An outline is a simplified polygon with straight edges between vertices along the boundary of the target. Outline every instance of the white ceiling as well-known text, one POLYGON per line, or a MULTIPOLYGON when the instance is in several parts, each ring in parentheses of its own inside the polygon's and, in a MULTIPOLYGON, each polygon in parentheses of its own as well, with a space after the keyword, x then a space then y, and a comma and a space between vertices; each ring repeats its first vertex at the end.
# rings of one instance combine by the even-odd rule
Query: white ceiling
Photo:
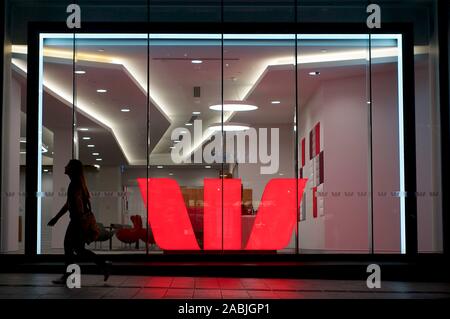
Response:
MULTIPOLYGON (((223 84, 220 41, 201 44, 185 40, 183 44, 151 43, 149 73, 151 98, 149 119, 150 127, 150 153, 154 163, 160 162, 166 164, 172 142, 169 136, 175 127, 191 128, 184 125, 191 119, 193 111, 200 111, 204 129, 211 123, 220 122, 222 113, 208 109, 211 104, 220 104, 222 83, 224 91, 224 100, 243 100, 259 106, 258 110, 225 115, 226 120, 254 125, 269 124, 292 124, 295 112, 295 73, 293 64, 279 61, 293 61, 295 52, 293 46, 285 42, 257 42, 237 44, 224 42, 224 55, 223 84), (201 87, 201 97, 196 99, 193 95, 194 86, 201 87), (192 64, 191 59, 202 59, 203 64, 192 64), (282 101, 277 105, 271 104, 272 99, 282 101)), ((95 152, 99 152, 103 160, 100 164, 142 165, 146 163, 146 123, 147 49, 146 42, 101 41, 93 40, 78 43, 76 53, 93 59, 82 58, 77 61, 76 68, 87 73, 76 76, 76 95, 80 112, 77 116, 78 126, 88 128, 89 132, 79 132, 79 137, 88 136, 92 138, 88 141, 80 140, 80 159, 89 164, 99 164, 86 144, 96 144, 95 152), (126 107, 132 111, 125 114, 119 110, 126 107), (97 93, 96 89, 108 89, 107 93, 97 93)), ((72 61, 64 57, 46 56, 44 60, 44 83, 49 83, 43 102, 43 125, 53 132, 62 128, 70 128, 72 121, 72 61)), ((355 60, 299 64, 298 83, 300 108, 323 81, 338 77, 343 78, 366 73, 368 61, 359 59, 355 60), (307 75, 312 71, 321 71, 320 77, 307 75)), ((368 49, 364 43, 335 40, 298 47, 299 57, 350 52, 368 49)), ((68 43, 47 45, 54 51, 68 52, 71 48, 68 43)), ((22 59, 23 65, 27 56, 15 53, 15 58, 22 59)), ((392 62, 391 57, 377 62, 392 62)))

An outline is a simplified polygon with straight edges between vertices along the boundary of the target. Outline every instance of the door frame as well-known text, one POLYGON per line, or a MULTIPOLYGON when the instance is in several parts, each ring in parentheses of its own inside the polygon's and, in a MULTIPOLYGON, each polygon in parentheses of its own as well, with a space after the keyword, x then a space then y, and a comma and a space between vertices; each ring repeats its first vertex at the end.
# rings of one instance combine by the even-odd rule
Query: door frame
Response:
MULTIPOLYGON (((69 30, 64 22, 30 22, 28 26, 28 44, 27 111, 26 190, 25 213, 25 255, 34 257, 37 253, 37 192, 38 174, 40 169, 36 160, 38 156, 38 134, 30 134, 30 132, 38 132, 39 115, 38 111, 39 89, 39 34, 44 33, 66 33, 73 34, 73 30, 69 30)), ((84 22, 82 27, 76 33, 206 33, 232 33, 248 34, 255 33, 324 34, 370 34, 365 23, 344 23, 340 24, 322 23, 230 23, 109 23, 102 22, 97 23, 84 22)), ((406 255, 410 257, 418 254, 417 232, 416 166, 415 119, 413 25, 408 23, 402 24, 386 24, 380 29, 370 29, 371 34, 402 34, 403 64, 403 93, 404 161, 405 183, 405 215, 406 255)), ((301 256, 298 251, 291 256, 301 256)), ((298 132, 295 139, 298 140, 298 132)), ((403 254, 394 254, 399 256, 403 254)))

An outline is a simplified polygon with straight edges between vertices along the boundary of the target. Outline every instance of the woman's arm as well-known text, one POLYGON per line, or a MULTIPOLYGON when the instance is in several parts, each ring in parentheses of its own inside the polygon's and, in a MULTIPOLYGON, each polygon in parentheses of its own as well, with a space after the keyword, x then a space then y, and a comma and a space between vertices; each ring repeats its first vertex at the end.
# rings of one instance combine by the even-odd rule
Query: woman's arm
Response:
POLYGON ((68 210, 68 206, 67 201, 62 208, 60 210, 57 215, 50 220, 48 224, 48 226, 54 226, 57 222, 68 210))

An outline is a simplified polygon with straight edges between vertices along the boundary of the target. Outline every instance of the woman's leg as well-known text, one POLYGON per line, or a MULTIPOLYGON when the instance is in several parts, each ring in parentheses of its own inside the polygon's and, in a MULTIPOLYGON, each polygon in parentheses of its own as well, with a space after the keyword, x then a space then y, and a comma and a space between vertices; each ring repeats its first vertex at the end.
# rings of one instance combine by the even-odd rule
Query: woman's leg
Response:
POLYGON ((66 273, 67 266, 74 263, 75 261, 75 256, 74 252, 76 248, 77 244, 77 238, 73 223, 71 222, 70 222, 67 228, 64 240, 64 248, 65 262, 65 266, 66 268, 64 273, 66 273))
POLYGON ((53 281, 54 284, 66 284, 66 281, 69 275, 67 272, 67 269, 68 265, 73 264, 75 261, 75 257, 74 253, 76 238, 74 238, 75 233, 74 232, 74 228, 72 223, 70 222, 66 230, 65 236, 64 239, 64 254, 65 264, 64 268, 63 273, 60 279, 56 280, 53 281))
POLYGON ((84 259, 92 261, 98 266, 102 269, 105 267, 105 261, 103 257, 97 254, 96 254, 92 251, 85 248, 85 246, 84 242, 81 242, 77 248, 76 251, 77 255, 83 258, 84 259))
POLYGON ((78 234, 79 234, 75 250, 76 254, 86 260, 93 261, 100 269, 103 273, 105 282, 109 277, 110 273, 111 264, 110 262, 106 262, 104 258, 100 255, 94 253, 93 251, 86 249, 84 240, 83 236, 83 232, 81 228, 80 227, 77 233, 78 234))

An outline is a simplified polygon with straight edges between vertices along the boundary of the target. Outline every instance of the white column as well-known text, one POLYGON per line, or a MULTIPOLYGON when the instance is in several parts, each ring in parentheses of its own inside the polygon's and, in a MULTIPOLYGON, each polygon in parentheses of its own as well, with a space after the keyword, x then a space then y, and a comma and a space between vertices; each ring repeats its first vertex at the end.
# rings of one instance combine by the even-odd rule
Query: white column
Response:
POLYGON ((19 249, 18 235, 19 229, 19 207, 20 173, 20 123, 21 101, 21 88, 19 83, 15 80, 11 78, 10 103, 5 103, 5 109, 3 115, 3 168, 2 179, 4 195, 2 202, 2 216, 1 225, 2 229, 1 248, 1 252, 13 252, 19 249))

